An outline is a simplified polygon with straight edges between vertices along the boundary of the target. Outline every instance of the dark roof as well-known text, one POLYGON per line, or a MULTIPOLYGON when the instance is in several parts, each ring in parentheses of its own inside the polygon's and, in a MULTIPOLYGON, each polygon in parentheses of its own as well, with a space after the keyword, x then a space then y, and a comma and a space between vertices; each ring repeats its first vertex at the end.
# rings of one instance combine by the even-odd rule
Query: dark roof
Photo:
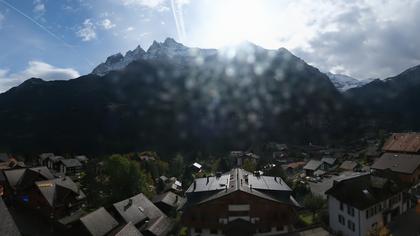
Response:
POLYGON ((237 191, 241 191, 267 200, 299 207, 299 205, 291 195, 292 191, 280 177, 262 176, 257 176, 242 169, 236 168, 218 177, 208 177, 195 179, 193 184, 188 189, 186 193, 187 197, 187 202, 186 207, 197 204, 201 204, 227 195, 237 191))
POLYGON ((371 167, 372 169, 383 170, 389 169, 394 172, 402 173, 407 174, 412 174, 420 165, 420 154, 400 154, 388 153, 384 153, 371 167))
POLYGON ((81 222, 87 230, 92 236, 101 236, 105 235, 118 225, 118 222, 102 207, 95 211, 81 218, 80 219, 81 222))
POLYGON ((9 236, 19 236, 21 235, 12 217, 1 196, 0 197, 0 235, 9 236))
POLYGON ((131 222, 136 225, 141 222, 148 219, 155 219, 165 214, 151 202, 144 194, 140 193, 140 194, 114 204, 113 205, 116 210, 121 216, 125 221, 126 223, 131 222))
POLYGON ((25 175, 30 176, 34 174, 41 176, 42 178, 46 180, 50 179, 54 179, 53 175, 47 167, 34 167, 32 168, 26 168, 9 170, 5 170, 4 173, 10 186, 14 188, 15 187, 23 181, 25 175))
POLYGON ((157 203, 161 202, 176 209, 183 205, 185 203, 186 199, 172 192, 165 192, 167 193, 160 194, 155 196, 152 200, 152 202, 156 204, 157 203))
POLYGON ((336 161, 336 158, 326 157, 325 157, 321 159, 321 162, 326 163, 330 165, 334 165, 336 161))
POLYGON ((352 161, 347 160, 345 161, 341 164, 339 168, 345 170, 353 170, 360 164, 356 163, 358 162, 352 161))
POLYGON ((383 150, 389 152, 401 152, 412 153, 416 153, 420 152, 420 133, 395 133, 391 135, 391 136, 385 143, 383 147, 383 150))
POLYGON ((345 179, 335 183, 332 188, 326 191, 325 195, 330 195, 334 197, 340 201, 345 203, 358 209, 363 210, 367 208, 385 200, 403 191, 406 187, 395 179, 390 179, 372 175, 373 174, 366 174, 368 175, 363 175, 352 178, 345 179))
POLYGON ((115 233, 111 233, 111 235, 116 236, 143 236, 143 234, 134 226, 132 222, 129 222, 121 228, 117 230, 116 231, 115 233))
POLYGON ((174 225, 174 222, 169 217, 165 216, 160 216, 162 217, 159 217, 149 221, 146 226, 145 230, 143 230, 143 232, 145 231, 157 236, 166 236, 172 229, 174 225))
POLYGON ((53 162, 57 162, 65 158, 61 156, 50 156, 47 158, 53 162))
POLYGON ((322 162, 317 160, 310 160, 303 168, 303 169, 308 170, 317 170, 322 164, 322 162))
POLYGON ((331 236, 334 235, 330 233, 323 228, 321 227, 313 227, 311 228, 307 228, 285 234, 282 236, 331 236))
POLYGON ((69 168, 74 167, 80 167, 82 166, 81 162, 77 159, 62 159, 61 162, 63 165, 69 168))
POLYGON ((75 183, 68 177, 62 177, 64 178, 59 178, 50 180, 42 181, 35 182, 35 183, 37 187, 40 191, 41 193, 50 205, 51 206, 55 206, 57 202, 62 203, 62 199, 58 199, 59 195, 58 193, 59 189, 60 188, 64 188, 68 190, 73 192, 78 199, 79 200, 80 200, 86 197, 85 195, 75 183))

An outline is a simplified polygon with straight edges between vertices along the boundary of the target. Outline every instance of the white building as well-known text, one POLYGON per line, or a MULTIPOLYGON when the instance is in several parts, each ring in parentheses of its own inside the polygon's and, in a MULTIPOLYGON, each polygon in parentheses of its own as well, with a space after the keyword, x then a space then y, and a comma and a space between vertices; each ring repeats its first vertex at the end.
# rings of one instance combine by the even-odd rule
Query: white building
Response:
POLYGON ((334 183, 333 187, 326 192, 328 196, 328 201, 329 221, 331 229, 337 233, 340 232, 344 236, 366 236, 368 232, 378 227, 385 226, 397 216, 407 211, 410 206, 410 202, 403 185, 399 184, 393 180, 368 174, 347 179, 334 183))

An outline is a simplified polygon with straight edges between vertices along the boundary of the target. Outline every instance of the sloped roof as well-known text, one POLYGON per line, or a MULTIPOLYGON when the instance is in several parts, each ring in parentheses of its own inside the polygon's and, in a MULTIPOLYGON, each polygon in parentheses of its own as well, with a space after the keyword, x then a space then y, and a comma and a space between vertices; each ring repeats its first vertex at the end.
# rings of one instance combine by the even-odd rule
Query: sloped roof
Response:
POLYGON ((368 174, 342 180, 334 184, 333 187, 326 191, 326 194, 334 197, 340 201, 352 206, 358 209, 362 210, 374 205, 399 193, 405 189, 405 186, 401 184, 396 180, 392 180, 383 178, 378 176, 374 176, 370 174, 368 174))
POLYGON ((162 216, 149 221, 146 226, 145 231, 152 233, 153 235, 160 236, 166 236, 172 228, 173 228, 174 224, 173 220, 168 217, 164 215, 162 216))
POLYGON ((79 167, 82 166, 81 162, 77 159, 63 159, 61 160, 60 160, 63 165, 69 168, 75 167, 79 167))
POLYGON ((113 205, 116 210, 127 223, 131 222, 135 225, 147 219, 155 219, 165 214, 151 202, 144 194, 140 193, 140 194, 114 204, 113 205))
POLYGON ((110 234, 112 235, 117 236, 143 236, 143 234, 134 226, 132 222, 129 222, 115 233, 110 234))
POLYGON ((152 200, 152 202, 156 204, 156 203, 161 202, 172 207, 176 209, 184 204, 186 200, 182 197, 172 192, 165 192, 167 193, 160 194, 155 196, 152 200))
POLYGON ((74 157, 76 159, 82 162, 88 161, 88 157, 84 155, 78 155, 74 157))
POLYGON ((325 157, 321 159, 321 162, 326 163, 330 165, 334 165, 336 161, 336 158, 326 157, 325 157))
POLYGON ((420 154, 402 154, 388 153, 384 153, 371 167, 372 169, 383 170, 389 169, 395 172, 407 174, 412 174, 420 165, 420 154))
POLYGON ((391 136, 385 143, 383 147, 383 150, 389 152, 401 152, 412 153, 416 153, 420 152, 420 133, 395 133, 391 135, 391 136))
POLYGON ((6 177, 8 182, 11 187, 16 187, 21 181, 25 174, 25 173, 30 172, 35 173, 41 175, 44 179, 48 180, 49 179, 54 179, 53 175, 47 167, 35 167, 31 168, 26 168, 20 169, 6 170, 5 169, 4 174, 6 177))
POLYGON ((0 199, 0 235, 9 236, 19 236, 21 235, 16 225, 14 220, 10 214, 10 213, 1 196, 0 199))
POLYGON ((345 161, 341 164, 339 168, 345 170, 354 170, 354 167, 355 169, 358 165, 358 163, 354 161, 347 160, 345 161))
POLYGON ((322 165, 322 161, 314 160, 310 160, 303 168, 303 169, 308 170, 317 170, 322 165))
POLYGON ((103 236, 105 235, 118 225, 118 222, 111 216, 109 212, 104 209, 106 208, 101 207, 95 211, 81 218, 80 219, 81 222, 88 231, 92 236, 103 236))
POLYGON ((80 190, 76 183, 75 183, 68 177, 62 177, 64 178, 59 178, 50 180, 42 181, 35 182, 35 183, 37 187, 40 191, 41 193, 50 205, 51 206, 55 206, 55 204, 57 200, 57 188, 61 187, 69 190, 73 192, 77 195, 78 195, 80 199, 85 198, 85 194, 80 190))

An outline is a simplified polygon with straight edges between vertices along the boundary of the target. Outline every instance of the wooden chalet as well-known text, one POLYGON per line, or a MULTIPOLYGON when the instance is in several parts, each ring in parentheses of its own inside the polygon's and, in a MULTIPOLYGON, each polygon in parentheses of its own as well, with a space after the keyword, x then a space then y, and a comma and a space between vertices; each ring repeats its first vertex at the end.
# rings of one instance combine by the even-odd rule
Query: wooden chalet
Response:
POLYGON ((282 179, 278 177, 262 176, 257 172, 253 174, 242 169, 233 169, 229 172, 211 177, 201 178, 195 179, 193 183, 186 192, 187 202, 182 209, 183 213, 181 221, 184 226, 188 227, 191 236, 203 235, 275 235, 291 231, 297 218, 296 213, 296 209, 300 207, 291 195, 292 191, 282 179))

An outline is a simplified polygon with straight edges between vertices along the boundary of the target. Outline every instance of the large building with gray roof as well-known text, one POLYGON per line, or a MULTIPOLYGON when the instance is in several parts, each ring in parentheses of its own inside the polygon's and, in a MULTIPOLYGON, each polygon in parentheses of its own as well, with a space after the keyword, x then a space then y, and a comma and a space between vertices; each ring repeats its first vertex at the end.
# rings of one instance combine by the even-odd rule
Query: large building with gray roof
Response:
POLYGON ((182 223, 188 227, 191 235, 272 235, 289 232, 294 228, 292 226, 296 219, 296 209, 300 207, 291 194, 292 190, 289 187, 280 177, 264 176, 259 172, 251 173, 238 168, 223 174, 218 174, 215 176, 195 179, 189 188, 186 193, 187 201, 183 208, 182 223))

